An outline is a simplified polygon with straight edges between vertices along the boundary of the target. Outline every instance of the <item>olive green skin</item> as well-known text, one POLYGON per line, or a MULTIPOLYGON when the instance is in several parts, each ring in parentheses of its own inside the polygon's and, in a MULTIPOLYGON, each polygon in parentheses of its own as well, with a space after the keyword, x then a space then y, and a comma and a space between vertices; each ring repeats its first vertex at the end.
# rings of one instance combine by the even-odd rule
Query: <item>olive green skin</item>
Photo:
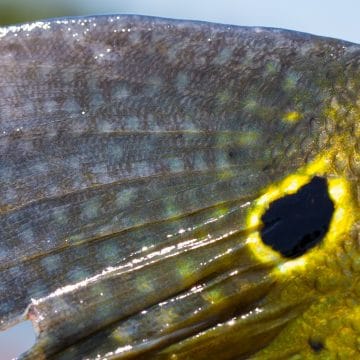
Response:
POLYGON ((360 46, 346 42, 283 30, 232 26, 123 15, 54 20, 0 29, 0 319, 3 329, 24 316, 32 319, 39 334, 37 343, 22 359, 119 359, 135 357, 149 359, 347 359, 359 356, 360 318, 360 255, 358 235, 359 118, 360 46), (344 208, 347 225, 339 236, 328 235, 332 245, 323 244, 305 255, 306 267, 280 275, 278 270, 288 259, 259 258, 248 240, 262 226, 249 227, 249 217, 262 194, 291 175, 303 173, 344 180, 350 201, 344 208), (326 158, 326 170, 305 170, 321 156, 326 158))

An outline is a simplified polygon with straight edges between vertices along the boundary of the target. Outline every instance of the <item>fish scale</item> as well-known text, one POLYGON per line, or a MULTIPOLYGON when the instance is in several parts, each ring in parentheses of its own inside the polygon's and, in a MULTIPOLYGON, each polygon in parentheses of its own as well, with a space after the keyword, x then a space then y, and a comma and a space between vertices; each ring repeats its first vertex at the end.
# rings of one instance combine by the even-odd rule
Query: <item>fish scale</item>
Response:
POLYGON ((127 15, 50 20, 0 29, 0 323, 2 329, 26 317, 32 320, 38 333, 37 344, 21 357, 25 359, 107 359, 124 358, 183 359, 282 358, 297 355, 310 359, 316 357, 315 347, 326 357, 355 358, 360 351, 356 342, 359 309, 357 260, 358 256, 356 184, 356 148, 358 141, 359 45, 285 30, 243 27, 127 15), (284 258, 261 240, 262 214, 278 199, 297 192, 315 176, 323 177, 335 209, 325 239, 297 259, 284 258), (345 320, 336 322, 335 312, 345 320), (334 337, 340 328, 345 335, 334 337))

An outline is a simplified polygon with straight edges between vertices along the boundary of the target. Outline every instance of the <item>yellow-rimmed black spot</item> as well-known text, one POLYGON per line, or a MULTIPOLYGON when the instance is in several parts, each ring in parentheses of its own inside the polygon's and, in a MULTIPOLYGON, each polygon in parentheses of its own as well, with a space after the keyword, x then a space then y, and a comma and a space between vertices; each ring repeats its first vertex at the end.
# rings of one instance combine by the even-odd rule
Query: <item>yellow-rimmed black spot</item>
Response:
POLYGON ((274 250, 280 252, 284 257, 293 258, 300 256, 320 242, 327 233, 334 210, 334 205, 328 194, 328 188, 326 179, 315 175, 310 182, 302 187, 294 194, 288 195, 270 203, 268 210, 262 215, 261 220, 264 225, 261 231, 261 238, 263 242, 274 250))

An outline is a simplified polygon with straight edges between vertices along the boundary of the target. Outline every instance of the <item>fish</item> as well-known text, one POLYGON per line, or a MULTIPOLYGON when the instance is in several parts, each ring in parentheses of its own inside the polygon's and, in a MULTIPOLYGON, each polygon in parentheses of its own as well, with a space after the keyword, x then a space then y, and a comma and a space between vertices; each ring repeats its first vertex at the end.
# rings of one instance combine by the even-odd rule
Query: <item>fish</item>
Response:
POLYGON ((169 359, 173 360, 230 359, 355 359, 360 357, 360 242, 359 238, 360 114, 360 46, 350 42, 282 29, 239 26, 131 15, 108 15, 88 17, 53 19, 0 28, 0 330, 30 318, 37 333, 36 344, 19 359, 169 359))

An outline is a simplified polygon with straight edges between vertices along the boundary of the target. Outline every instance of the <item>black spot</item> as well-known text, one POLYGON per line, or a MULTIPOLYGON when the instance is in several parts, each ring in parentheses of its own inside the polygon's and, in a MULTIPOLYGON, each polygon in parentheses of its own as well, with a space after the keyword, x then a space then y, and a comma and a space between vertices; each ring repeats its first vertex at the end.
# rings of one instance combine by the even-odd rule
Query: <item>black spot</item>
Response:
POLYGON ((230 158, 233 158, 234 156, 234 152, 233 151, 229 151, 228 154, 230 158))
POLYGON ((288 195, 271 203, 268 210, 264 214, 261 219, 264 225, 261 231, 261 237, 264 243, 270 246, 275 250, 281 253, 284 257, 293 258, 300 256, 320 242, 327 233, 334 209, 333 203, 329 197, 327 189, 327 183, 326 179, 319 177, 314 177, 309 183, 300 188, 298 192, 292 195, 288 195))
POLYGON ((324 349, 324 345, 323 342, 316 340, 310 338, 308 341, 309 346, 311 347, 314 352, 319 352, 324 349))

